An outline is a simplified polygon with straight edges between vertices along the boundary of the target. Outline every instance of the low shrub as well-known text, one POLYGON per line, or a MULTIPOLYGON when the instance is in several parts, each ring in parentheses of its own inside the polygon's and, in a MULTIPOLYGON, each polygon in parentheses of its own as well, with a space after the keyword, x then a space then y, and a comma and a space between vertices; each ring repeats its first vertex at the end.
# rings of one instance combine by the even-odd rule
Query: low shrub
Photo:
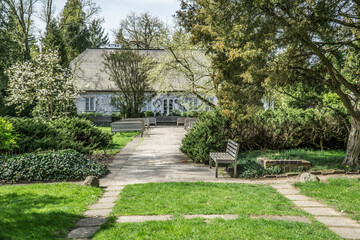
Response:
POLYGON ((3 180, 12 182, 25 181, 48 181, 52 180, 56 181, 67 180, 81 180, 90 175, 100 177, 108 173, 108 169, 105 165, 89 160, 79 153, 73 150, 62 150, 57 152, 37 153, 32 153, 9 157, 3 157, 0 161, 0 179, 3 180))
POLYGON ((181 116, 182 115, 180 110, 176 109, 174 109, 169 112, 169 116, 181 116))
POLYGON ((226 146, 227 140, 228 130, 230 125, 230 121, 226 118, 221 115, 219 110, 214 110, 214 111, 205 113, 201 115, 199 119, 189 133, 188 132, 182 141, 181 151, 188 155, 194 162, 208 163, 209 157, 209 152, 224 151, 226 146))
POLYGON ((151 111, 146 111, 145 113, 144 111, 144 116, 147 117, 153 117, 154 115, 155 114, 151 111))
POLYGON ((266 170, 267 174, 271 174, 274 175, 281 174, 283 172, 281 167, 279 166, 274 166, 270 167, 267 167, 266 170))
POLYGON ((0 117, 0 153, 3 152, 13 149, 16 145, 16 138, 13 133, 13 128, 12 123, 0 117))
POLYGON ((237 165, 238 177, 243 178, 257 178, 262 176, 267 173, 266 172, 266 171, 262 165, 260 164, 255 160, 247 159, 249 160, 241 160, 237 162, 237 165))
POLYGON ((111 116, 111 122, 115 122, 121 120, 122 119, 122 115, 119 113, 112 113, 111 116))
POLYGON ((14 153, 24 153, 36 151, 53 150, 71 148, 79 150, 82 150, 82 144, 74 142, 69 135, 64 131, 58 129, 53 126, 48 122, 40 119, 32 118, 7 118, 13 125, 14 132, 17 136, 17 144, 18 148, 14 149, 14 153))
POLYGON ((51 122, 51 125, 60 130, 67 132, 72 138, 73 142, 80 142, 87 151, 102 147, 106 147, 110 145, 112 141, 112 137, 110 133, 105 132, 98 128, 88 120, 76 118, 70 118, 66 119, 58 119, 51 122))

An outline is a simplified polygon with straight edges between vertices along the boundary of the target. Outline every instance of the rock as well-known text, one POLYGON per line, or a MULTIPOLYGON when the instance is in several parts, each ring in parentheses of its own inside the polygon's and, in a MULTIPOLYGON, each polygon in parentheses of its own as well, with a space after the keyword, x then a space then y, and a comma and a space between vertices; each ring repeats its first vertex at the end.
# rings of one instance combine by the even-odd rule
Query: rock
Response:
POLYGON ((97 177, 93 176, 87 176, 82 185, 88 186, 99 187, 99 179, 97 177))
POLYGON ((301 182, 316 181, 320 181, 320 180, 316 175, 309 173, 303 173, 302 175, 301 173, 300 180, 301 182))

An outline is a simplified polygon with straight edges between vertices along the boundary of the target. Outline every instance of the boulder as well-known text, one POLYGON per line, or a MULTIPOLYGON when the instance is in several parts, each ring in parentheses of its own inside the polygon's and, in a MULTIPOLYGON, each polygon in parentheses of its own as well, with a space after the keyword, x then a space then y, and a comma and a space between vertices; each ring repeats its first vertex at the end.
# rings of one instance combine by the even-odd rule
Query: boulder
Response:
POLYGON ((87 176, 82 185, 95 187, 99 187, 99 179, 97 177, 93 176, 87 176))
POLYGON ((316 175, 309 173, 304 173, 302 174, 301 174, 300 178, 300 182, 316 181, 320 181, 320 180, 316 175))

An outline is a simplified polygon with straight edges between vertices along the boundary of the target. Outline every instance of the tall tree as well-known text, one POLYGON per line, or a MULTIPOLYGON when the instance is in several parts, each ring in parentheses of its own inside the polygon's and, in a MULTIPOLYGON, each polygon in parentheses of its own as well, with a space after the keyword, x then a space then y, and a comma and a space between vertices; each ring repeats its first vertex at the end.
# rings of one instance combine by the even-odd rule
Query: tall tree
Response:
POLYGON ((144 101, 145 95, 147 72, 148 69, 147 64, 143 64, 144 56, 140 55, 138 52, 129 50, 130 51, 115 51, 104 55, 104 71, 109 74, 110 79, 114 82, 119 91, 119 93, 113 96, 112 103, 116 108, 120 109, 120 112, 128 117, 135 117, 139 116, 144 101))
POLYGON ((243 0, 239 1, 217 0, 208 0, 200 1, 195 0, 191 1, 182 1, 183 8, 178 15, 180 20, 185 22, 184 26, 192 26, 194 40, 202 42, 209 47, 209 51, 213 51, 218 59, 223 55, 223 62, 217 62, 218 68, 222 68, 224 86, 229 82, 233 75, 231 71, 226 70, 226 65, 239 61, 241 81, 249 83, 259 82, 261 88, 264 84, 281 86, 301 82, 307 86, 319 86, 326 89, 331 93, 335 93, 352 118, 352 123, 347 146, 347 155, 342 164, 354 166, 360 166, 360 85, 356 59, 359 55, 360 45, 359 37, 360 25, 360 5, 359 1, 329 0, 312 1, 300 0, 272 0, 268 1, 260 0, 243 0))
POLYGON ((166 30, 163 23, 159 18, 152 16, 148 13, 144 13, 138 14, 131 12, 125 19, 121 20, 119 28, 115 31, 116 43, 120 44, 123 49, 149 49, 160 48, 158 40, 161 39, 166 30))
POLYGON ((33 25, 33 16, 35 9, 35 4, 38 0, 4 0, 9 9, 9 16, 14 25, 14 29, 12 30, 13 36, 23 48, 23 55, 25 59, 30 59, 30 55, 31 45, 34 40, 34 36, 32 36, 31 32, 33 25))
POLYGON ((150 85, 155 86, 160 92, 175 91, 181 91, 185 96, 190 95, 194 95, 204 103, 207 105, 214 107, 215 105, 210 101, 210 97, 212 97, 216 94, 217 88, 213 78, 214 74, 211 65, 210 57, 206 56, 204 52, 201 48, 190 44, 189 35, 180 30, 178 30, 171 36, 165 39, 162 45, 166 53, 156 58, 151 59, 152 63, 152 67, 148 73, 148 78, 150 85))
POLYGON ((90 23, 88 28, 89 34, 90 47, 93 48, 98 48, 109 43, 108 34, 105 34, 104 32, 104 28, 101 26, 104 21, 104 19, 100 18, 94 18, 90 23))

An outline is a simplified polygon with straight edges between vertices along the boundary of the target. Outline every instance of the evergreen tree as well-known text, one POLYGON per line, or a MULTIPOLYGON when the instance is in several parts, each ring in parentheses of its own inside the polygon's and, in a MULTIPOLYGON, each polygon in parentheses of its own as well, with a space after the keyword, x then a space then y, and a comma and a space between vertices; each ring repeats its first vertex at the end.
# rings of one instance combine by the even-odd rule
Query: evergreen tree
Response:
POLYGON ((93 48, 98 48, 109 43, 108 34, 104 34, 104 29, 101 25, 104 21, 103 19, 99 18, 97 19, 93 19, 90 24, 88 29, 89 33, 89 37, 90 47, 93 48))

